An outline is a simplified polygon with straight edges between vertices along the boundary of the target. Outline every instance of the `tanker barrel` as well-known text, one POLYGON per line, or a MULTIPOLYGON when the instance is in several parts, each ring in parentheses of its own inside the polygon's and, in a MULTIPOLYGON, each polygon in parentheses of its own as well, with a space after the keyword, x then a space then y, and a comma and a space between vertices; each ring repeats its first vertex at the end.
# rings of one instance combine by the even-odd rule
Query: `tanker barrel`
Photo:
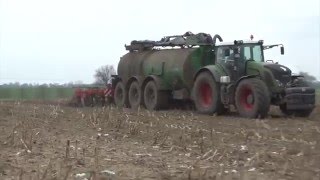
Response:
POLYGON ((221 43, 223 40, 220 35, 216 34, 213 38, 213 45, 217 44, 216 43, 217 38, 221 43))

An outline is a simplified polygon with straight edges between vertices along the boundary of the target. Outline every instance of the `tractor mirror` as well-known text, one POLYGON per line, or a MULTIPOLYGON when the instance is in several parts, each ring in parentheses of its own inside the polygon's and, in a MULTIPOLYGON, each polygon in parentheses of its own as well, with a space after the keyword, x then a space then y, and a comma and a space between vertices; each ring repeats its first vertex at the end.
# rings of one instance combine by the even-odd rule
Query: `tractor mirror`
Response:
POLYGON ((280 47, 281 55, 284 55, 284 47, 282 46, 280 47))
POLYGON ((225 56, 230 56, 230 49, 225 49, 225 56))

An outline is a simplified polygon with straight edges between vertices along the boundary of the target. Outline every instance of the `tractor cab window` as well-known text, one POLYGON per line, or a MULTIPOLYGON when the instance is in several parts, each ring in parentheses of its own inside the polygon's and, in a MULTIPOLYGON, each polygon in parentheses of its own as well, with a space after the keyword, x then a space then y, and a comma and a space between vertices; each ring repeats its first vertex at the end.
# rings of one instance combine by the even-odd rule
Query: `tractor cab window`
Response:
POLYGON ((255 45, 250 45, 246 44, 248 45, 243 45, 242 51, 243 59, 246 60, 253 60, 258 62, 262 62, 264 61, 263 59, 263 55, 261 45, 253 44, 255 45))
POLYGON ((217 63, 226 63, 227 61, 234 60, 232 57, 232 54, 234 54, 233 50, 231 48, 227 47, 220 47, 219 49, 218 47, 217 54, 217 63))

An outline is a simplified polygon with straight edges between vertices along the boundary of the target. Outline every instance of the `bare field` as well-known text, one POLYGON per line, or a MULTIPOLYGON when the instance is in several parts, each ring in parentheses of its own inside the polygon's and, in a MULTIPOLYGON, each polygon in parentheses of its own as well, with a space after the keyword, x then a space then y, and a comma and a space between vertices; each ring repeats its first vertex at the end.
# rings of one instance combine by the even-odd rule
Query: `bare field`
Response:
POLYGON ((105 108, 73 108, 58 104, 22 102, 0 102, 0 179, 32 179, 36 180, 45 179, 320 179, 320 110, 318 106, 310 118, 302 118, 284 117, 276 110, 272 110, 270 117, 264 120, 252 120, 241 118, 233 113, 223 116, 212 116, 200 115, 190 111, 177 110, 150 112, 144 109, 133 111, 126 109, 119 110, 111 107, 105 108))

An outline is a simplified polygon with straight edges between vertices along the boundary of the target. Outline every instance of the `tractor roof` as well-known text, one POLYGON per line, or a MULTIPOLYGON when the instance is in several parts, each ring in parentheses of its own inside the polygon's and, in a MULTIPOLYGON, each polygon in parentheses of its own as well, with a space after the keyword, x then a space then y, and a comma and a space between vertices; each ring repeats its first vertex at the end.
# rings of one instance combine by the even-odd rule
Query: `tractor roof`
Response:
POLYGON ((256 41, 246 40, 236 40, 232 42, 220 42, 215 45, 218 46, 231 46, 237 44, 263 44, 263 40, 256 41))

